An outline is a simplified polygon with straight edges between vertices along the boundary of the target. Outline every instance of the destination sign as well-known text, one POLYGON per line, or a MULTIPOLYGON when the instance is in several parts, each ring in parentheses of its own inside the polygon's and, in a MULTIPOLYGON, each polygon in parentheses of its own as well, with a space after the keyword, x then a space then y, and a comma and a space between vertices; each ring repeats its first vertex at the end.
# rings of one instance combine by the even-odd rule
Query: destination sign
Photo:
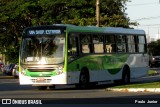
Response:
POLYGON ((29 35, 46 35, 57 34, 61 34, 61 30, 30 30, 28 31, 29 35))

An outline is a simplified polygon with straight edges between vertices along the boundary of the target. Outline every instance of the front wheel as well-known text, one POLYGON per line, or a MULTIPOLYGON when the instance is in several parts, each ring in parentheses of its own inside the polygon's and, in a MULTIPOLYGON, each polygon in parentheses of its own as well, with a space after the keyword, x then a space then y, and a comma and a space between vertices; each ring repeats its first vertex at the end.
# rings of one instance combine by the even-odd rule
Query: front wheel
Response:
POLYGON ((76 87, 81 89, 85 89, 89 87, 89 75, 86 73, 82 73, 81 75, 80 73, 79 84, 76 85, 76 87))
POLYGON ((130 69, 127 67, 125 67, 122 74, 122 84, 129 84, 130 82, 130 69))
POLYGON ((51 86, 49 86, 49 89, 53 90, 54 88, 55 90, 55 85, 51 86))
POLYGON ((38 90, 46 90, 47 88, 47 86, 37 86, 38 90))

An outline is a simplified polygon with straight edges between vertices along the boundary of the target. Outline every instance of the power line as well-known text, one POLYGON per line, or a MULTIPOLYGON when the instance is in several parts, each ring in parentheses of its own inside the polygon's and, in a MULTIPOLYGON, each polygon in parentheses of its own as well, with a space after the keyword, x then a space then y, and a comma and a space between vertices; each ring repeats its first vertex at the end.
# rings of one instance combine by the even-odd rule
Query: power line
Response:
POLYGON ((129 6, 138 6, 151 5, 160 4, 160 1, 158 2, 146 3, 140 4, 136 4, 126 5, 129 6))
POLYGON ((143 18, 135 19, 132 21, 136 21, 145 20, 150 20, 160 18, 160 16, 155 16, 157 17, 153 17, 143 18))
POLYGON ((131 24, 131 27, 137 27, 150 28, 160 28, 160 24, 148 24, 144 25, 140 24, 141 25, 133 26, 131 24))
POLYGON ((159 26, 160 26, 160 24, 147 24, 145 25, 137 25, 140 26, 148 26, 146 27, 151 26, 156 26, 154 27, 159 26))

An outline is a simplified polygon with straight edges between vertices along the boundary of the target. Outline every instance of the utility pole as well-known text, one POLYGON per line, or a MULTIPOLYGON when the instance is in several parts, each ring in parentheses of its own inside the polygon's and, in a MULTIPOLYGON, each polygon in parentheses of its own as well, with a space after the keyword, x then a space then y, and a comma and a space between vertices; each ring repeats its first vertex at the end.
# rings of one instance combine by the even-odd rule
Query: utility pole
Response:
POLYGON ((100 4, 99 0, 96 0, 96 17, 97 25, 95 26, 99 27, 100 25, 100 4))

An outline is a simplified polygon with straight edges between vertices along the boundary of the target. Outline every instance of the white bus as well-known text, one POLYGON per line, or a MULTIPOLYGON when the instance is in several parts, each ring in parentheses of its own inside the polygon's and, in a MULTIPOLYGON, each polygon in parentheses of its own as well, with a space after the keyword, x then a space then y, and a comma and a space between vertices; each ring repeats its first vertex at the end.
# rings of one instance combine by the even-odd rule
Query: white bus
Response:
POLYGON ((19 79, 21 85, 33 85, 38 87, 38 89, 47 89, 47 87, 63 84, 75 84, 77 87, 84 88, 88 87, 90 83, 98 83, 108 81, 112 81, 121 80, 125 83, 129 83, 131 78, 135 78, 143 76, 147 74, 149 68, 148 67, 149 58, 147 52, 147 47, 146 36, 144 30, 139 30, 122 28, 108 27, 91 27, 83 26, 65 25, 57 24, 59 25, 30 27, 25 29, 23 33, 22 41, 20 50, 19 65, 19 79))

